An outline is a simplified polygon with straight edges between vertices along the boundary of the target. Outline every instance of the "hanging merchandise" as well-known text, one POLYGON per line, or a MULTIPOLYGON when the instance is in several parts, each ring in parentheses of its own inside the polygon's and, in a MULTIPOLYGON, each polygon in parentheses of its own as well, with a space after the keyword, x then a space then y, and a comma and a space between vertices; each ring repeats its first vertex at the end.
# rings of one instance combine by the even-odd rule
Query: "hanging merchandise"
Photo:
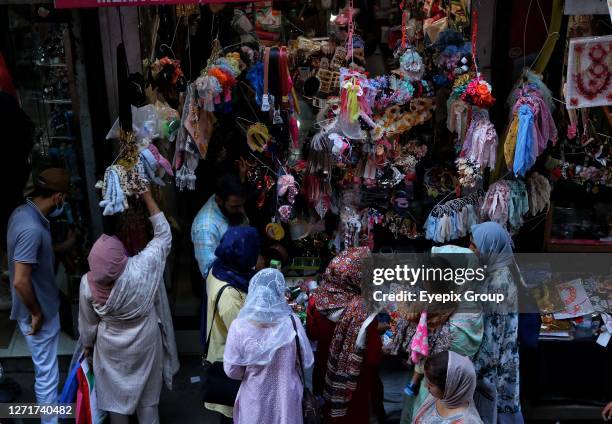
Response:
POLYGON ((210 112, 217 110, 227 112, 231 111, 231 95, 232 89, 237 83, 237 78, 242 72, 245 65, 241 62, 240 55, 238 52, 229 53, 225 56, 220 56, 220 49, 216 48, 211 57, 207 66, 202 72, 201 76, 195 81, 197 92, 198 107, 210 112), (213 60, 213 54, 219 56, 213 60))
POLYGON ((298 194, 298 188, 294 176, 290 174, 284 174, 279 177, 277 181, 277 200, 284 204, 279 207, 278 214, 282 222, 287 223, 291 219, 293 211, 293 205, 298 194))
POLYGON ((511 194, 511 189, 507 180, 500 180, 491 185, 487 191, 481 209, 482 217, 488 220, 493 221, 505 226, 508 220, 509 214, 509 206, 511 194))
POLYGON ((430 213, 424 225, 425 231, 425 238, 433 241, 437 243, 443 243, 463 237, 469 233, 472 226, 480 223, 479 212, 483 198, 484 193, 481 189, 476 192, 466 197, 451 200, 443 204, 439 204, 434 207, 430 213))
POLYGON ((612 68, 612 34, 607 36, 574 38, 569 41, 569 54, 567 70, 567 91, 568 109, 585 108, 591 107, 612 105, 612 68))
POLYGON ((487 110, 479 109, 474 109, 472 116, 472 120, 467 131, 463 145, 462 151, 462 155, 469 159, 471 163, 477 164, 482 169, 488 167, 494 169, 496 162, 496 153, 498 145, 498 136, 494 126, 489 119, 489 114, 487 110))
POLYGON ((460 157, 455 161, 456 167, 457 165, 458 180, 461 186, 465 188, 473 188, 477 186, 482 179, 482 177, 480 169, 480 165, 465 157, 460 157))
POLYGON ((191 106, 195 105, 194 90, 195 92, 194 84, 190 84, 187 89, 181 120, 181 124, 175 142, 175 152, 173 162, 173 166, 176 171, 175 178, 177 187, 181 190, 195 190, 195 180, 196 182, 195 170, 200 159, 200 152, 188 132, 185 124, 190 118, 192 110, 191 106))
POLYGON ((528 194, 525 183, 521 180, 509 180, 508 183, 511 190, 508 214, 508 226, 512 231, 516 231, 523 225, 523 216, 528 213, 529 207, 528 194))
POLYGON ((360 117, 372 129, 375 125, 370 116, 372 113, 370 106, 367 102, 367 81, 366 76, 357 71, 342 68, 340 71, 340 108, 339 125, 345 136, 354 139, 363 139, 365 137, 361 130, 360 117))
POLYGON ((186 88, 186 81, 180 65, 180 61, 170 57, 164 56, 149 64, 145 63, 145 67, 149 65, 150 79, 154 89, 158 90, 163 96, 169 100, 178 98, 177 92, 184 92, 186 88))
POLYGON ((426 170, 423 180, 424 187, 428 196, 432 198, 437 198, 441 196, 447 197, 452 193, 459 193, 460 187, 457 179, 453 172, 446 168, 437 166, 435 166, 426 170))
POLYGON ((480 108, 489 108, 493 106, 495 102, 495 99, 492 95, 492 86, 480 76, 477 76, 468 82, 461 96, 462 100, 467 103, 480 108))
POLYGON ((544 211, 547 211, 550 206, 551 192, 551 187, 548 179, 536 172, 533 172, 528 178, 527 183, 529 190, 528 189, 529 201, 529 212, 532 217, 544 211))
POLYGON ((418 231, 417 223, 412 218, 403 216, 393 211, 390 211, 385 214, 383 220, 379 223, 390 231, 395 239, 402 237, 410 239, 416 239, 422 236, 422 233, 418 231))
POLYGON ((412 48, 408 48, 400 57, 400 68, 402 75, 402 77, 406 78, 410 81, 421 81, 425 73, 425 66, 422 58, 417 51, 412 48))
POLYGON ((529 193, 523 180, 518 179, 516 180, 500 180, 490 186, 486 194, 481 210, 481 216, 485 219, 496 222, 506 227, 512 232, 516 231, 523 225, 523 216, 529 212, 530 208, 529 193))
POLYGON ((527 172, 534 165, 537 158, 547 147, 549 141, 556 145, 557 137, 557 129, 551 113, 551 106, 545 99, 548 93, 541 90, 541 84, 533 83, 526 83, 517 87, 509 97, 517 99, 512 108, 511 122, 507 132, 504 147, 504 155, 508 168, 517 175, 524 176, 527 172))

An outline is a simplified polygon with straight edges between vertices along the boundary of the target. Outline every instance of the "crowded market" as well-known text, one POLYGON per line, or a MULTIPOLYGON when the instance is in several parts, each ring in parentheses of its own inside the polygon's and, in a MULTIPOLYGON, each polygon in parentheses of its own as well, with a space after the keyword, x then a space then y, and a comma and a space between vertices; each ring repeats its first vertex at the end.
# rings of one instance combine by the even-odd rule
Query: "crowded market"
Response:
POLYGON ((612 110, 612 4, 599 0, 198 0, 0 0, 0 127, 7 147, 2 182, 2 279, 0 283, 0 422, 149 423, 309 424, 314 423, 580 423, 612 420, 612 110), (417 302, 408 291, 427 291, 417 302), (479 290, 464 281, 475 275, 479 290))

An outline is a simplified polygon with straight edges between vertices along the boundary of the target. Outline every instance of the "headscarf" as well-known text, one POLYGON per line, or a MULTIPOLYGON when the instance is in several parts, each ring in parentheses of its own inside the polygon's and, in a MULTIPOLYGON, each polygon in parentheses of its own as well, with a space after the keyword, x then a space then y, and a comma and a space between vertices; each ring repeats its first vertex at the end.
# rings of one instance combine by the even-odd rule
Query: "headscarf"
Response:
POLYGON ((454 267, 464 267, 464 268, 477 266, 477 258, 472 250, 468 248, 448 244, 450 245, 437 246, 431 247, 431 252, 432 256, 439 256, 445 259, 454 267))
POLYGON ((448 408, 457 408, 466 404, 473 404, 473 397, 476 386, 476 375, 474 366, 469 358, 449 350, 446 378, 446 384, 444 390, 444 394, 441 403, 448 408))
POLYGON ((229 284, 233 287, 243 292, 248 293, 249 281, 255 273, 253 269, 257 262, 260 249, 260 241, 258 233, 255 228, 246 226, 239 226, 237 227, 229 227, 224 235, 215 251, 216 261, 213 263, 211 272, 218 279, 229 284))
POLYGON ((92 247, 88 259, 90 270, 87 274, 87 279, 94 302, 100 305, 104 305, 108 299, 113 288, 115 282, 123 273, 128 262, 128 258, 123 243, 116 237, 103 234, 98 239, 92 247))
POLYGON ((341 417, 347 415, 348 405, 356 388, 364 355, 363 349, 357 346, 357 338, 361 327, 367 317, 366 309, 361 297, 361 281, 363 261, 369 254, 369 250, 364 247, 346 249, 333 259, 326 270, 321 285, 315 292, 315 307, 322 314, 326 316, 343 309, 342 315, 335 327, 330 349, 325 379, 324 396, 331 406, 330 417, 341 417))
POLYGON ((479 253, 482 264, 487 266, 487 271, 493 271, 512 264, 514 260, 512 248, 512 240, 507 231, 499 224, 495 222, 486 222, 472 226, 472 236, 479 253))
POLYGON ((238 366, 260 365, 266 365, 270 363, 278 349, 291 343, 295 343, 296 336, 291 319, 295 320, 301 347, 303 359, 308 356, 304 349, 310 349, 310 344, 304 331, 300 331, 301 325, 298 318, 294 316, 285 298, 286 285, 283 273, 270 267, 258 272, 251 280, 249 284, 249 290, 244 307, 240 311, 237 318, 233 321, 228 338, 235 336, 239 337, 242 349, 225 349, 224 361, 238 366))

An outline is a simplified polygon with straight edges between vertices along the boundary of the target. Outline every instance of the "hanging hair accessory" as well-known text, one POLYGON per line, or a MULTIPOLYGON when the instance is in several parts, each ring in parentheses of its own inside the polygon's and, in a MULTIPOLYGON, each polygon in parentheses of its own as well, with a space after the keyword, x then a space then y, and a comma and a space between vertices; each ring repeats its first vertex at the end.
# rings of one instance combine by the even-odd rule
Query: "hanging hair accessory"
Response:
POLYGON ((498 223, 501 225, 505 226, 508 221, 509 213, 509 206, 511 193, 511 189, 507 181, 503 180, 500 180, 490 186, 486 194, 481 210, 482 215, 490 220, 498 223))
POLYGON ((255 123, 257 124, 250 125, 247 131, 247 144, 252 151, 260 152, 264 151, 267 144, 271 138, 269 131, 266 125, 262 123, 255 123))
POLYGON ((417 51, 412 48, 408 48, 400 57, 400 67, 403 75, 410 81, 421 81, 424 75, 425 71, 425 66, 423 62, 422 58, 417 51))
POLYGON ((528 179, 529 195, 529 211, 532 217, 541 212, 546 210, 550 207, 551 187, 550 182, 543 176, 536 172, 533 172, 528 179))
POLYGON ((267 236, 272 239, 278 241, 282 240, 285 236, 285 231, 282 225, 278 223, 274 222, 271 222, 266 225, 265 231, 267 236))

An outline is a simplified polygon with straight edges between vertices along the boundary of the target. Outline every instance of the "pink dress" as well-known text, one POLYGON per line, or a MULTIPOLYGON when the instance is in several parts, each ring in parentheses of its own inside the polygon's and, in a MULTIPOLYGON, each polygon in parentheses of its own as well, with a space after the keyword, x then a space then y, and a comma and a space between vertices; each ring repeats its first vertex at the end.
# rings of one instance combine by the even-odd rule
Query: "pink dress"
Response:
MULTIPOLYGON (((255 423, 270 424, 303 424, 301 407, 303 388, 296 366, 296 345, 294 340, 276 350, 270 363, 262 366, 256 365, 240 366, 224 362, 225 373, 231 378, 242 380, 234 408, 234 424, 251 424, 255 423)), ((255 344, 245 342, 248 337, 250 341, 269 338, 274 328, 268 328, 246 324, 233 327, 224 350, 226 354, 232 350, 239 355, 245 349, 253 348, 255 344)), ((309 358, 304 358, 305 366, 312 364, 312 353, 309 358)))

